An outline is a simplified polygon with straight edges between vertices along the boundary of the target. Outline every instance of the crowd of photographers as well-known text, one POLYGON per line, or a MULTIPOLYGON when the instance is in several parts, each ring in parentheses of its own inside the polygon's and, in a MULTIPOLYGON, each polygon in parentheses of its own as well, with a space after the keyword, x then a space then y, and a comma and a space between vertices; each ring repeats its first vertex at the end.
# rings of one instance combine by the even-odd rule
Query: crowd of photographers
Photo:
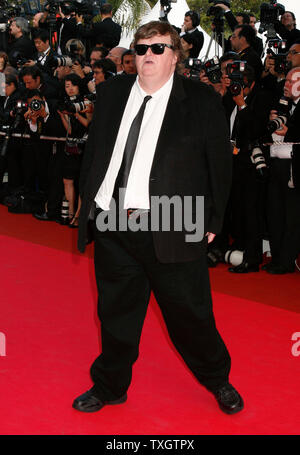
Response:
MULTIPOLYGON (((225 217, 223 229, 210 246, 208 254, 209 265, 213 267, 221 261, 231 262, 230 273, 245 273, 258 271, 263 259, 263 238, 270 239, 272 261, 263 269, 272 274, 293 273, 300 248, 300 122, 298 101, 300 97, 300 32, 297 28, 294 14, 272 0, 261 5, 260 30, 266 37, 266 47, 257 35, 255 15, 242 12, 233 15, 229 2, 212 0, 213 4, 207 13, 212 19, 212 38, 222 46, 222 54, 203 61, 197 59, 205 41, 202 32, 197 29, 201 19, 195 11, 185 13, 182 29, 178 29, 186 59, 182 66, 182 74, 186 77, 211 85, 222 97, 229 127, 233 154, 233 173, 232 190, 225 217), (233 32, 226 40, 224 29, 226 21, 233 32)), ((97 86, 109 78, 121 73, 136 74, 134 50, 118 47, 122 28, 112 20, 112 6, 102 2, 100 9, 101 21, 93 21, 92 11, 84 4, 52 1, 29 22, 23 17, 11 17, 6 28, 2 27, 0 49, 0 74, 5 75, 5 92, 1 98, 0 109, 2 129, 2 142, 0 146, 0 183, 8 172, 8 183, 1 186, 0 199, 12 213, 33 213, 38 220, 57 221, 70 227, 77 227, 80 208, 78 189, 81 161, 97 94, 97 86)), ((162 20, 166 20, 172 2, 161 1, 162 20)))

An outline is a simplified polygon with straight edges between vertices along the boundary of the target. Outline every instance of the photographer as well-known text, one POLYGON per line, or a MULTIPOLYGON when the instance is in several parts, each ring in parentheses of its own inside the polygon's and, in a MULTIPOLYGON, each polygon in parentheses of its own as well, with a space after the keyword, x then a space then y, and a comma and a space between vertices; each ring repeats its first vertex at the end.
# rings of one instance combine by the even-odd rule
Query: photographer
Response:
MULTIPOLYGON (((260 175, 265 169, 261 170, 257 163, 251 159, 253 144, 265 133, 270 111, 276 102, 272 93, 262 89, 256 81, 254 70, 247 64, 245 69, 242 73, 242 85, 238 94, 229 87, 227 92, 223 99, 230 125, 231 140, 234 145, 233 153, 233 175, 231 196, 232 214, 232 236, 234 240, 233 248, 244 251, 244 260, 239 266, 229 268, 229 272, 238 273, 258 272, 262 257, 263 207, 265 185, 264 174, 260 175)), ((230 67, 227 66, 228 75, 230 79, 230 67)))
POLYGON ((287 40, 287 49, 289 49, 296 41, 300 39, 300 31, 296 27, 296 19, 294 13, 289 11, 285 11, 282 15, 280 21, 275 22, 275 28, 276 32, 280 35, 281 38, 287 40))
POLYGON ((49 32, 44 29, 36 29, 33 33, 33 39, 35 47, 37 52, 34 55, 32 60, 28 60, 24 65, 24 67, 31 66, 35 66, 43 72, 48 74, 49 76, 53 77, 53 69, 50 64, 53 58, 53 57, 57 55, 55 51, 50 47, 49 38, 49 32))
POLYGON ((254 69, 255 73, 255 77, 256 81, 260 80, 263 68, 263 66, 260 58, 253 48, 253 44, 255 40, 255 32, 250 25, 239 25, 234 28, 234 31, 230 39, 231 43, 232 49, 239 54, 241 60, 243 60, 254 69))
POLYGON ((8 129, 10 129, 7 137, 6 152, 4 150, 5 139, 1 136, 0 155, 0 186, 1 186, 5 170, 8 170, 8 187, 9 193, 13 193, 16 189, 21 187, 23 183, 22 140, 15 138, 11 136, 13 132, 22 132, 23 130, 22 126, 13 128, 15 120, 14 110, 18 100, 22 97, 19 90, 17 78, 11 75, 7 75, 5 82, 5 97, 0 97, 0 116, 2 129, 8 132, 8 129))
MULTIPOLYGON (((284 88, 284 96, 291 100, 288 108, 289 112, 286 116, 287 120, 286 124, 281 122, 276 125, 281 127, 272 134, 273 140, 277 142, 270 147, 270 176, 268 184, 267 201, 267 218, 272 260, 264 268, 269 274, 282 274, 294 272, 295 266, 295 261, 300 250, 300 219, 299 215, 300 199, 300 146, 285 144, 291 142, 300 142, 300 134, 299 130, 300 118, 300 106, 299 102, 300 96, 299 86, 300 82, 300 67, 295 67, 287 75, 284 88)), ((270 116, 270 121, 277 122, 279 113, 278 110, 272 110, 270 116)))
POLYGON ((18 67, 18 61, 20 58, 25 60, 32 59, 35 52, 34 47, 30 39, 25 35, 29 33, 29 25, 27 20, 23 17, 17 17, 11 21, 9 29, 10 33, 13 38, 13 42, 10 44, 9 49, 8 55, 10 64, 16 68, 18 67))
POLYGON ((53 28, 52 22, 54 17, 55 22, 54 25, 54 29, 57 33, 57 50, 58 54, 66 55, 66 44, 68 40, 77 37, 76 25, 76 21, 74 17, 74 7, 72 3, 67 1, 59 3, 59 7, 57 9, 57 2, 51 0, 45 7, 44 15, 40 20, 40 24, 46 23, 49 27, 53 28), (60 17, 56 18, 57 11, 60 17))
POLYGON ((51 99, 57 99, 57 85, 53 78, 50 78, 46 73, 42 73, 38 67, 35 65, 33 66, 23 67, 20 73, 20 80, 24 83, 26 90, 39 90, 43 97, 45 97, 47 101, 51 99))
POLYGON ((64 87, 66 96, 64 104, 58 110, 62 123, 67 133, 67 137, 63 165, 63 180, 65 192, 65 196, 69 203, 69 227, 78 228, 78 219, 80 211, 81 201, 80 196, 76 197, 75 184, 78 183, 84 145, 76 142, 71 142, 67 139, 70 137, 78 139, 82 139, 87 132, 88 127, 92 117, 89 113, 83 114, 70 108, 70 104, 83 102, 84 99, 81 90, 81 80, 77 75, 73 74, 66 77, 64 81, 64 87), (77 198, 78 200, 76 205, 77 198))
MULTIPOLYGON (((260 57, 263 52, 263 43, 261 39, 257 35, 257 31, 255 27, 255 21, 253 25, 253 19, 251 24, 250 15, 242 12, 238 12, 234 17, 234 15, 228 6, 220 2, 214 6, 221 8, 224 12, 225 17, 231 30, 234 31, 235 27, 239 25, 251 25, 255 32, 255 37, 252 44, 253 48, 260 57)), ((230 37, 226 41, 225 48, 225 52, 231 51, 231 46, 230 37)), ((256 22, 255 15, 254 17, 256 22)))
POLYGON ((100 44, 109 49, 111 49, 118 46, 121 36, 121 26, 112 20, 112 7, 109 3, 101 4, 100 10, 101 18, 101 22, 93 22, 90 26, 86 26, 82 24, 83 20, 83 16, 76 13, 77 30, 78 36, 85 39, 89 39, 92 47, 100 44))

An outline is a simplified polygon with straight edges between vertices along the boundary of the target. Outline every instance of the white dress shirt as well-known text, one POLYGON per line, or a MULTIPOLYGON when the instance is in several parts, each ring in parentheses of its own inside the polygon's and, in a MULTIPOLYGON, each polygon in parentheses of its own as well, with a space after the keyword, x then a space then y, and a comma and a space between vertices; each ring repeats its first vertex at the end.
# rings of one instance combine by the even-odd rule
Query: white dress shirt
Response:
MULTIPOLYGON (((142 122, 138 141, 128 179, 123 209, 131 208, 150 209, 149 190, 149 178, 155 151, 166 109, 173 83, 173 74, 170 79, 156 92, 152 94, 152 98, 147 102, 142 122)), ((95 198, 96 205, 104 210, 109 210, 110 202, 113 194, 114 186, 122 160, 124 150, 130 127, 140 108, 147 93, 141 88, 137 77, 129 96, 123 115, 111 159, 106 175, 95 198)))

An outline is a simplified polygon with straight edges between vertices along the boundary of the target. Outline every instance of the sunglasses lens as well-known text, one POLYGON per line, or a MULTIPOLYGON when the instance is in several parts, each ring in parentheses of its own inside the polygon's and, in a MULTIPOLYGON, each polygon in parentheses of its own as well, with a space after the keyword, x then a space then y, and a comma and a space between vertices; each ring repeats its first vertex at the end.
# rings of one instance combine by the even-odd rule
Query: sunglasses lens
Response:
POLYGON ((137 55, 145 55, 148 49, 148 46, 146 45, 141 44, 137 44, 135 47, 135 52, 136 50, 137 55))
POLYGON ((165 48, 162 44, 157 43, 152 45, 151 44, 151 49, 153 53, 158 55, 163 53, 165 48))

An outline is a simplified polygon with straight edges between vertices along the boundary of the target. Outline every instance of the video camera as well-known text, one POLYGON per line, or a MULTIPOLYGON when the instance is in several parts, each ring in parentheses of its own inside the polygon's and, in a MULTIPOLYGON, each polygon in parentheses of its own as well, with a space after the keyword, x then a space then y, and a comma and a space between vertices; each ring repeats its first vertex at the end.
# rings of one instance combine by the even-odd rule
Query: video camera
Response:
POLYGON ((286 74, 291 68, 291 62, 287 62, 287 45, 286 47, 287 42, 286 40, 272 39, 268 41, 268 47, 267 54, 272 56, 273 60, 274 58, 275 65, 274 70, 279 74, 283 73, 286 74))
POLYGON ((204 69, 206 75, 210 81, 210 82, 214 84, 219 83, 221 82, 222 74, 220 62, 218 57, 216 56, 211 59, 206 61, 203 65, 203 69, 204 69))
POLYGON ((167 17, 169 12, 171 11, 172 7, 171 8, 171 3, 177 3, 177 0, 160 0, 160 4, 163 11, 163 16, 160 17, 160 20, 163 21, 168 22, 168 21, 167 17))
POLYGON ((226 71, 227 75, 231 82, 229 88, 230 93, 234 96, 238 96, 241 92, 241 91, 245 86, 243 73, 244 73, 246 66, 246 61, 236 60, 231 63, 226 64, 226 71))
POLYGON ((279 17, 285 13, 285 7, 281 4, 274 0, 270 0, 270 3, 262 3, 260 9, 260 24, 259 33, 263 33, 267 30, 267 38, 271 39, 276 37, 276 33, 274 25, 278 21, 279 17))
MULTIPOLYGON (((223 9, 219 7, 215 6, 210 6, 206 14, 208 16, 213 16, 213 20, 212 23, 215 27, 216 33, 220 34, 224 32, 224 15, 225 13, 223 9)), ((221 3, 229 7, 230 9, 230 1, 209 0, 209 3, 213 3, 215 5, 219 3, 221 3)))
POLYGON ((23 117, 28 108, 28 104, 22 100, 18 100, 12 110, 12 116, 16 118, 15 119, 14 122, 10 125, 2 125, 2 129, 5 133, 5 136, 2 145, 1 149, 0 154, 1 157, 5 157, 7 152, 7 147, 13 132, 17 129, 21 122, 23 121, 24 117, 23 117))
POLYGON ((0 0, 0 32, 4 32, 8 31, 9 27, 9 20, 11 17, 15 17, 20 16, 21 12, 21 7, 18 5, 14 3, 10 3, 6 0, 0 0))
POLYGON ((196 58, 189 58, 184 61, 184 65, 186 69, 189 69, 189 72, 184 74, 186 75, 185 76, 190 79, 199 80, 200 74, 200 73, 203 69, 203 64, 201 60, 196 58))

